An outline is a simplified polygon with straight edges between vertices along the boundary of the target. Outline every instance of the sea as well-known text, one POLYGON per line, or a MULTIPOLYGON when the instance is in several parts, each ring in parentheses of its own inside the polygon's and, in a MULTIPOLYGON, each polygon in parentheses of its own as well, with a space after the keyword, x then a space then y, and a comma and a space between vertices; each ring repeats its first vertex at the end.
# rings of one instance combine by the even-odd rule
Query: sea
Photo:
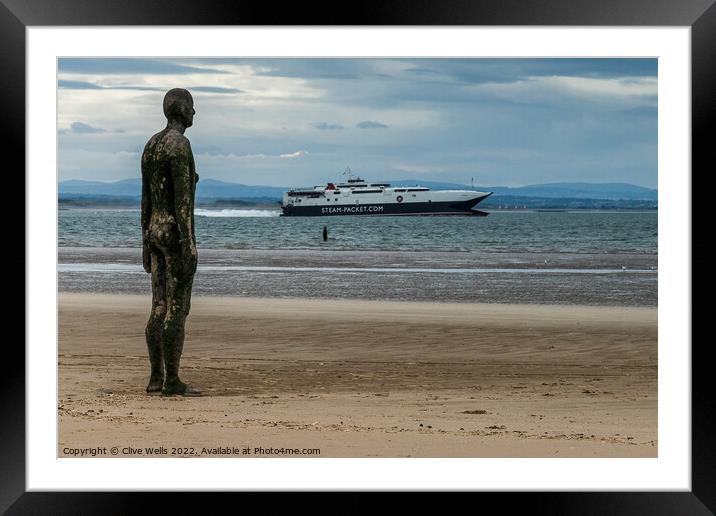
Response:
MULTIPOLYGON (((195 220, 199 263, 194 282, 193 295, 298 298, 330 298, 447 302, 514 303, 657 307, 658 265, 658 215, 656 211, 493 211, 488 217, 436 216, 380 216, 280 217, 280 210, 238 209, 196 209, 195 220), (328 241, 323 241, 323 227, 327 227, 328 241)), ((60 292, 151 293, 150 280, 142 267, 140 213, 138 209, 71 208, 58 210, 58 279, 60 292)))

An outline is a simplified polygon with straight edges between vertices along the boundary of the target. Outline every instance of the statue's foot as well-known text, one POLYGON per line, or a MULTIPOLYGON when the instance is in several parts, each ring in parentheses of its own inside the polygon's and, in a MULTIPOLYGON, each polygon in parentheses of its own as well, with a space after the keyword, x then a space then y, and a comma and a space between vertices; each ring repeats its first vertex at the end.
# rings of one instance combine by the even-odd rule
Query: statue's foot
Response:
POLYGON ((162 391, 163 383, 164 383, 163 378, 159 377, 152 376, 146 389, 146 393, 156 393, 162 391))
POLYGON ((171 395, 194 396, 201 396, 201 390, 192 387, 180 381, 171 382, 165 383, 163 388, 161 392, 164 395, 171 395))

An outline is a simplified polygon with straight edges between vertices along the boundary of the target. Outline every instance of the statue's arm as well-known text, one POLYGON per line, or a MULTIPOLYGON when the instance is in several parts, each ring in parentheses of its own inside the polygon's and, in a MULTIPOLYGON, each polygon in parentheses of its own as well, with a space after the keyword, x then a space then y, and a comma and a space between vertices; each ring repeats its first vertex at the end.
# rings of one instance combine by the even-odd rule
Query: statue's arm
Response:
POLYGON ((192 153, 188 140, 182 140, 177 147, 177 151, 173 157, 171 167, 174 190, 174 211, 179 231, 182 267, 186 273, 192 274, 196 271, 197 259, 197 253, 193 227, 194 187, 194 172, 191 164, 193 160, 192 153))
POLYGON ((149 236, 148 231, 151 218, 151 197, 149 183, 146 170, 144 156, 143 154, 141 164, 142 186, 141 213, 141 219, 143 246, 143 265, 144 269, 147 273, 151 273, 151 255, 149 249, 149 236))

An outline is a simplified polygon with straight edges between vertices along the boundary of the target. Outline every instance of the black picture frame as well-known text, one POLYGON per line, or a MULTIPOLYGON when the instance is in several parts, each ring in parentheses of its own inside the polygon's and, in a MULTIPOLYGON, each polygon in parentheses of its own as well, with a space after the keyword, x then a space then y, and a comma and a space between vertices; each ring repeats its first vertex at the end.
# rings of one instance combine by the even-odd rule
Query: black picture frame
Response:
MULTIPOLYGON (((692 42, 692 169, 690 177, 693 186, 694 169, 703 175, 712 168, 716 157, 708 129, 714 125, 716 105, 716 0, 551 0, 470 0, 354 2, 346 6, 284 2, 280 8, 267 2, 214 0, 156 0, 152 1, 70 0, 0 0, 0 87, 3 123, 0 129, 0 140, 6 153, 10 148, 24 171, 25 134, 25 29, 30 26, 215 25, 424 25, 690 26, 692 42)), ((692 488, 690 492, 490 493, 479 494, 498 503, 503 511, 529 504, 529 513, 570 514, 712 514, 716 509, 716 410, 710 373, 710 339, 692 340, 692 488)), ((0 376, 0 510, 12 514, 43 513, 61 514, 96 513, 125 515, 144 505, 138 499, 147 493, 105 493, 25 492, 25 350, 5 346, 7 365, 0 376)), ((185 513, 191 508, 186 497, 161 495, 164 510, 185 513)), ((25 241, 18 229, 14 242, 25 241)), ((24 181, 17 185, 24 193, 24 181)), ((689 180, 688 171, 684 171, 684 180, 689 180)), ((692 245, 692 271, 695 264, 692 245)), ((25 277, 32 272, 25 266, 25 277)))

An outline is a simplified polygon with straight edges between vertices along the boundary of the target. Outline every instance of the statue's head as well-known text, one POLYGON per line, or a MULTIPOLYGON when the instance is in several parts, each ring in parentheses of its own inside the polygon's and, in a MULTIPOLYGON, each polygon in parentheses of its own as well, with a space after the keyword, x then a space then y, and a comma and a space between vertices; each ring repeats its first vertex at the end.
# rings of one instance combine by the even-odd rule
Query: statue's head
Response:
POLYGON ((163 110, 166 117, 169 121, 176 120, 186 127, 191 127, 193 123, 193 117, 195 113, 192 95, 185 89, 179 88, 175 88, 168 91, 164 97, 163 106, 163 110))

